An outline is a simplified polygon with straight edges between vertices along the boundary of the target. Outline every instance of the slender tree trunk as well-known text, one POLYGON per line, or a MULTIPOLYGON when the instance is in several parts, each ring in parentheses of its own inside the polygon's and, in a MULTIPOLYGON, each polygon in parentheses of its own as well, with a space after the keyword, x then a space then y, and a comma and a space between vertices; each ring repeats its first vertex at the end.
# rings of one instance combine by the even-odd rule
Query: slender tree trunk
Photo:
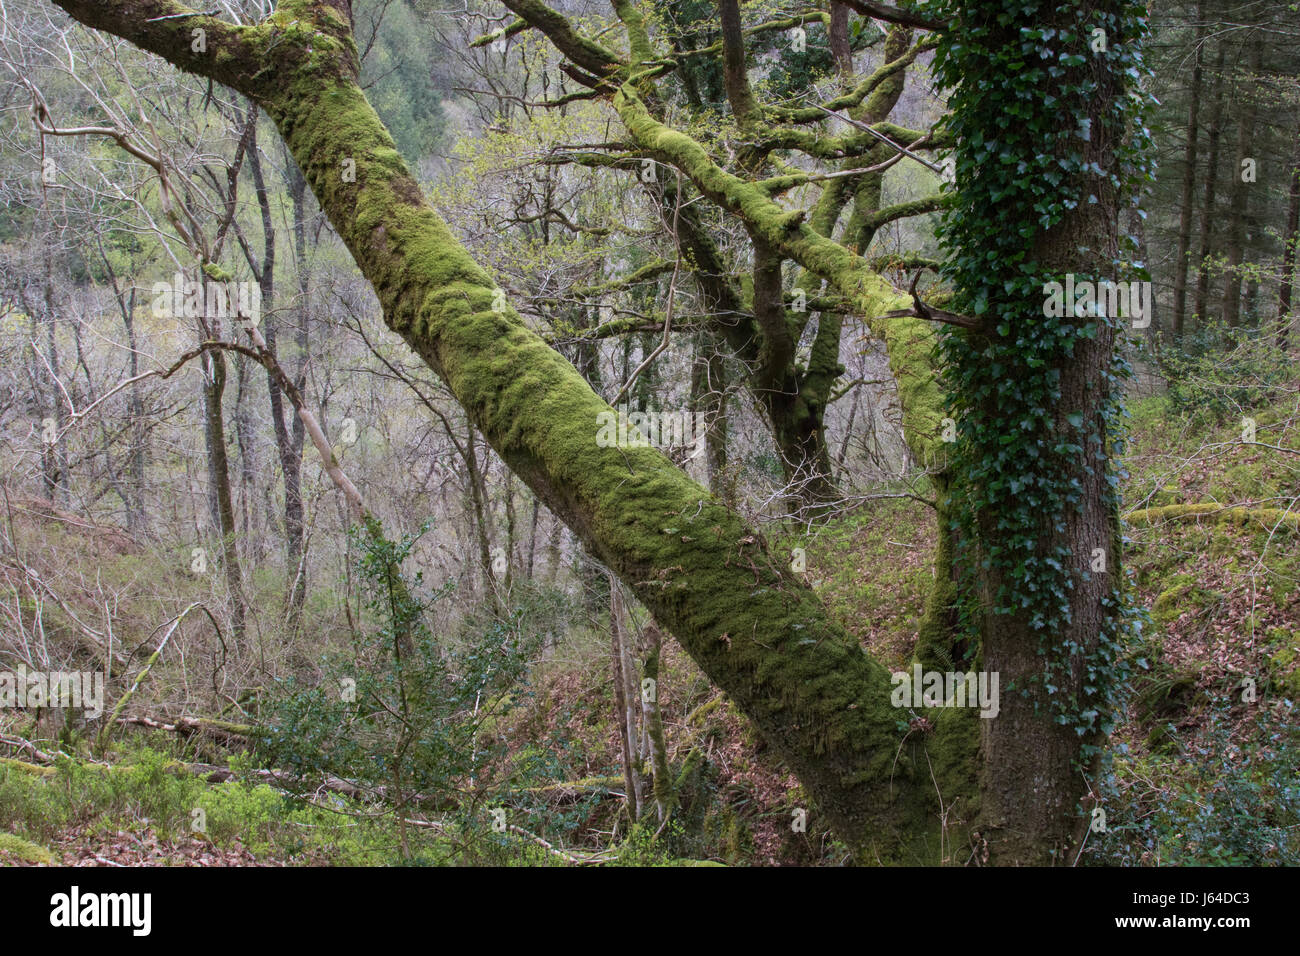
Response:
POLYGON ((508 599, 513 581, 513 570, 515 562, 516 544, 516 528, 517 522, 515 506, 515 499, 514 478, 507 470, 504 475, 504 503, 506 519, 506 540, 504 548, 504 555, 506 562, 504 589, 508 599))
POLYGON ((242 573, 237 544, 237 532, 232 498, 229 466, 225 438, 223 399, 227 370, 223 354, 219 351, 204 352, 205 377, 204 384, 205 435, 209 458, 209 476, 213 486, 210 492, 215 499, 217 515, 216 527, 221 539, 222 562, 232 603, 232 629, 237 639, 243 641, 246 613, 245 598, 242 589, 242 573))
POLYGON ((1195 16, 1193 64, 1192 79, 1189 95, 1188 122, 1184 153, 1184 163, 1179 206, 1180 214, 1177 239, 1173 299, 1172 332, 1176 339, 1181 338, 1184 326, 1194 200, 1193 190, 1198 170, 1197 157, 1199 133, 1199 111, 1203 69, 1202 64, 1205 29, 1202 0, 1198 0, 1195 16))
POLYGON ((1240 321, 1243 278, 1241 268, 1245 250, 1247 222, 1250 216, 1251 197, 1259 187, 1255 182, 1247 182, 1244 167, 1248 161, 1260 162, 1255 135, 1257 109, 1254 86, 1260 73, 1263 40, 1257 37, 1250 42, 1247 67, 1249 75, 1238 78, 1234 105, 1239 115, 1235 163, 1233 169, 1231 206, 1233 213, 1230 218, 1226 247, 1225 285, 1221 317, 1228 327, 1236 327, 1240 321))
POLYGON ((474 531, 478 552, 482 586, 484 599, 496 610, 500 611, 500 597, 498 593, 491 544, 486 486, 483 471, 479 464, 475 431, 471 423, 467 431, 466 452, 465 456, 466 474, 473 515, 474 531))
POLYGON ((235 359, 237 386, 235 406, 235 428, 240 458, 239 522, 241 527, 245 553, 255 564, 258 559, 257 548, 257 538, 253 524, 254 506, 253 501, 257 467, 256 444, 255 432, 249 402, 251 365, 245 355, 237 355, 235 359))
MULTIPOLYGON (((127 529, 131 532, 143 531, 145 525, 144 486, 147 429, 144 418, 143 382, 133 381, 128 391, 127 404, 129 442, 128 463, 123 502, 126 514, 127 529)), ((101 260, 110 280, 126 333, 128 352, 128 377, 134 381, 140 373, 134 311, 136 298, 134 286, 120 287, 117 276, 110 261, 100 246, 101 260)))
POLYGON ((535 561, 540 511, 540 502, 533 497, 531 511, 529 537, 527 550, 525 578, 531 583, 534 577, 535 561))
POLYGON ((850 37, 850 10, 843 4, 832 0, 830 7, 829 40, 832 55, 840 72, 847 82, 852 74, 852 57, 850 37))
POLYGON ((46 414, 41 427, 42 433, 49 434, 52 430, 57 437, 44 443, 43 470, 46 492, 54 506, 68 506, 70 481, 67 442, 61 434, 65 416, 62 395, 59 385, 60 362, 57 338, 57 314, 54 269, 56 254, 52 233, 46 233, 41 317, 43 321, 46 343, 46 360, 48 367, 42 364, 42 376, 48 383, 46 394, 46 414))
POLYGON ((640 818, 642 786, 637 748, 637 724, 636 717, 637 695, 629 690, 635 679, 627 646, 626 624, 621 587, 612 573, 609 577, 610 601, 611 665, 616 719, 620 734, 629 822, 634 823, 640 818))
MULTIPOLYGON (((137 381, 132 384, 128 400, 128 411, 131 421, 131 440, 130 469, 128 487, 133 498, 128 507, 128 529, 135 531, 145 530, 145 507, 148 430, 145 418, 143 382, 137 381)), ((133 289, 130 293, 124 314, 129 352, 129 374, 133 379, 139 375, 139 356, 134 319, 135 294, 133 289)))
POLYGON ((546 582, 551 585, 555 585, 558 579, 559 570, 563 564, 561 541, 564 525, 558 518, 553 515, 551 517, 547 548, 547 567, 546 582))
POLYGON ((1280 282, 1278 300, 1278 319, 1277 346, 1282 349, 1287 349, 1289 330, 1293 320, 1291 313, 1293 287, 1298 244, 1300 244, 1300 135, 1297 135, 1296 151, 1289 173, 1287 225, 1283 236, 1284 246, 1280 269, 1280 282))
POLYGON ((728 435, 725 357, 717 335, 708 329, 695 335, 695 357, 692 367, 690 408, 697 424, 704 421, 706 484, 719 499, 729 504, 734 504, 734 486, 726 477, 728 435))
MULTIPOLYGON (((287 623, 291 635, 297 631, 306 597, 308 582, 306 550, 304 504, 301 487, 301 464, 305 439, 304 425, 299 415, 293 415, 289 424, 288 446, 294 465, 292 473, 285 473, 286 497, 285 508, 286 532, 292 539, 290 561, 287 623)), ((300 393, 305 393, 309 348, 308 324, 310 311, 306 242, 306 182, 297 165, 286 158, 286 165, 289 170, 289 190, 293 208, 293 227, 299 303, 295 335, 298 369, 294 384, 300 393)))
POLYGON ((1211 113, 1207 128, 1208 159, 1202 206, 1199 248, 1197 262, 1197 282, 1195 300, 1195 314, 1198 322, 1206 322, 1211 278, 1208 260, 1211 253, 1216 214, 1215 210, 1222 121, 1225 50, 1221 41, 1215 60, 1211 113))
MULTIPOLYGON (((299 570, 302 566, 305 530, 301 487, 302 445, 292 438, 286 416, 286 409, 281 387, 272 371, 267 369, 267 388, 270 414, 284 490, 285 595, 284 600, 286 631, 292 637, 300 626, 299 580, 305 593, 305 580, 300 578, 299 570)), ((275 363, 283 369, 278 350, 278 320, 273 308, 275 291, 275 273, 277 258, 277 239, 254 126, 248 155, 261 217, 264 249, 259 276, 259 286, 263 308, 262 331, 267 349, 275 363)), ((286 370, 286 377, 292 382, 292 375, 286 370)))
POLYGON ((662 690, 659 679, 662 634, 652 619, 640 634, 641 655, 643 659, 642 684, 640 691, 643 724, 648 740, 652 779, 651 791, 654 799, 657 817, 661 825, 675 805, 676 793, 667 758, 666 743, 660 700, 662 690))

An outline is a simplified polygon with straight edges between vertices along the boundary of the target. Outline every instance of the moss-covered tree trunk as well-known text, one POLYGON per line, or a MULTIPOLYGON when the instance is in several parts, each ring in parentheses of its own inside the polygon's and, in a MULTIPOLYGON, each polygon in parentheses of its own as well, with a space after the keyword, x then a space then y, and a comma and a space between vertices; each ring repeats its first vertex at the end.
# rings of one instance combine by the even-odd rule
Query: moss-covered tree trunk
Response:
MULTIPOLYGON (((763 539, 653 448, 603 448, 596 442, 599 415, 610 411, 573 368, 525 325, 434 212, 358 85, 358 59, 346 2, 282 2, 273 16, 255 27, 238 27, 163 0, 59 0, 59 5, 87 25, 118 34, 192 72, 211 77, 249 95, 275 121, 324 210, 379 296, 386 322, 438 373, 506 464, 613 570, 751 719, 810 792, 827 821, 868 860, 918 859, 938 805, 919 740, 902 747, 897 712, 890 704, 890 675, 830 619, 810 588, 769 552, 763 539), (194 30, 204 31, 200 50, 194 30)), ((886 283, 853 263, 850 253, 809 249, 849 267, 840 278, 873 316, 899 300, 886 283)), ((968 735, 955 736, 938 766, 969 780, 973 750, 968 735)), ((916 319, 882 329, 894 347, 929 341, 928 329, 916 319)), ((784 241, 789 224, 765 216, 759 228, 784 241)), ((907 404, 903 417, 909 426, 928 411, 907 404)), ((948 736, 942 730, 924 745, 937 746, 948 736)))

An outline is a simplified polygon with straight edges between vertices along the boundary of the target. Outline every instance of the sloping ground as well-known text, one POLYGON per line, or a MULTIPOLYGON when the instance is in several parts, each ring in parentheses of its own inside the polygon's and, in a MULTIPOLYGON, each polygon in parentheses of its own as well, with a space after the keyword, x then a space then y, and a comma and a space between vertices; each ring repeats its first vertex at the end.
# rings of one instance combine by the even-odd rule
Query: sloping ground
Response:
MULTIPOLYGON (((1139 514, 1129 523, 1125 564, 1135 602, 1149 613, 1140 633, 1131 637, 1127 662, 1131 672, 1112 772, 1093 782, 1107 818, 1089 840, 1085 861, 1129 864, 1300 863, 1300 719, 1300 534, 1290 520, 1300 463, 1300 442, 1285 408, 1257 413, 1258 440, 1275 448, 1240 444, 1237 423, 1188 426, 1155 400, 1136 406, 1124 498, 1139 514)), ((654 841, 654 825, 629 834, 620 813, 624 788, 610 682, 608 639, 597 631, 572 632, 557 656, 534 671, 532 686, 487 732, 507 741, 511 763, 537 768, 511 802, 511 816, 540 841, 487 859, 507 863, 563 864, 571 861, 553 848, 609 862, 665 864, 685 858, 745 865, 836 863, 844 857, 812 813, 804 833, 791 824, 807 803, 794 778, 779 767, 750 727, 672 642, 665 643, 659 687, 669 756, 681 798, 674 822, 654 841)), ((28 866, 52 859, 75 865, 396 862, 398 837, 390 822, 366 820, 364 807, 294 805, 264 785, 175 782, 146 751, 128 786, 103 788, 74 773, 44 791, 29 775, 0 767, 0 833, 0 862, 28 866), (188 832, 193 807, 207 808, 208 833, 188 832)), ((807 576, 843 623, 890 668, 907 666, 931 575, 934 514, 918 501, 895 499, 875 501, 808 536, 782 536, 772 543, 777 552, 803 548, 807 576)), ((423 862, 464 862, 464 844, 450 829, 414 851, 423 862)), ((157 733, 148 738, 162 750, 175 742, 157 733)), ((57 550, 66 555, 74 545, 59 537, 57 550)))
MULTIPOLYGON (((806 833, 792 830, 793 811, 808 805, 794 776, 773 763, 768 750, 749 724, 705 678, 674 642, 664 643, 657 697, 661 705, 669 762, 679 789, 678 825, 671 825, 659 854, 668 858, 710 859, 734 865, 817 862, 823 854, 824 829, 810 819, 806 833)), ((627 832, 622 812, 624 781, 606 649, 590 649, 586 662, 553 669, 539 679, 529 706, 513 715, 502 729, 515 753, 532 747, 547 750, 558 777, 569 782, 569 788, 559 788, 560 799, 542 807, 534 800, 529 829, 543 836, 598 848, 627 832)))

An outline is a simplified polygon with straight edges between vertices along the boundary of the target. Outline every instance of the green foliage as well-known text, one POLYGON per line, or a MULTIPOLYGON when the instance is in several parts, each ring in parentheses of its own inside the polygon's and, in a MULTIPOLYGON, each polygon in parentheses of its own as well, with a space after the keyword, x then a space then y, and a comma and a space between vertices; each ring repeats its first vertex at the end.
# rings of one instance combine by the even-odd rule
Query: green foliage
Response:
POLYGON ((431 606, 451 589, 447 586, 426 595, 421 571, 408 579, 401 566, 427 527, 394 543, 376 533, 357 533, 358 570, 368 592, 368 628, 346 651, 329 653, 322 662, 320 680, 311 684, 292 678, 283 682, 258 739, 258 755, 268 764, 289 770, 304 792, 323 775, 333 774, 385 793, 385 804, 400 816, 411 802, 451 802, 504 753, 502 743, 480 731, 509 701, 509 693, 519 686, 536 639, 526 639, 519 628, 520 612, 450 640, 437 640, 426 623, 431 606))
POLYGON ((1300 730, 1290 701, 1281 701, 1279 713, 1260 705, 1241 727, 1225 712, 1214 713, 1207 732, 1195 743, 1181 743, 1179 754, 1136 763, 1117 760, 1116 773, 1103 792, 1107 832, 1092 834, 1085 855, 1090 862, 1103 865, 1261 865, 1300 866, 1300 780, 1295 769, 1300 760, 1300 730))
POLYGON ((639 867, 670 866, 678 865, 670 849, 674 841, 682 839, 682 831, 680 825, 675 822, 670 821, 664 832, 656 836, 657 824, 647 821, 634 825, 618 849, 617 865, 639 867))
POLYGON ((52 865, 56 862, 53 856, 49 851, 42 847, 10 834, 0 832, 0 854, 5 854, 27 863, 52 865))
MULTIPOLYGON (((352 800, 335 799, 330 807, 308 806, 267 785, 234 780, 211 788, 165 752, 146 748, 129 754, 113 767, 61 760, 54 773, 42 777, 0 765, 0 828, 15 830, 38 842, 66 836, 67 827, 77 827, 108 840, 120 841, 119 832, 151 832, 159 841, 169 841, 184 852, 189 840, 196 838, 222 848, 242 846, 255 855, 346 865, 373 865, 397 862, 391 824, 364 813, 352 800), (195 826, 202 810, 203 827, 195 826)), ((429 842, 422 852, 446 857, 452 848, 441 839, 429 842)), ((232 757, 232 768, 245 762, 232 757)), ((94 835, 83 838, 93 845, 94 835)))
MULTIPOLYGON (((668 35, 674 49, 697 50, 720 41, 716 4, 710 0, 656 0, 655 7, 657 13, 671 28, 668 35)), ((671 76, 671 82, 682 84, 689 99, 696 102, 703 108, 721 114, 724 110, 726 98, 720 57, 693 56, 685 59, 679 76, 671 76)))
POLYGON ((1294 363, 1284 349, 1278 348, 1266 330, 1247 327, 1230 328, 1210 320, 1178 340, 1163 343, 1154 356, 1161 372, 1168 382, 1168 399, 1172 410, 1187 416, 1195 423, 1209 422, 1222 423, 1261 407, 1279 396, 1293 378, 1294 363))
POLYGON ((818 22, 810 22, 804 27, 806 38, 803 51, 795 50, 788 36, 781 33, 776 34, 770 49, 776 55, 779 64, 767 81, 767 88, 777 99, 803 95, 819 80, 834 71, 835 65, 830 46, 829 32, 825 26, 818 22))
POLYGON ((442 55, 430 30, 411 9, 406 1, 387 6, 379 35, 370 54, 364 62, 362 82, 368 85, 367 95, 392 135, 401 153, 412 160, 428 157, 445 145, 447 118, 442 106, 444 92, 435 78, 432 67, 442 55))

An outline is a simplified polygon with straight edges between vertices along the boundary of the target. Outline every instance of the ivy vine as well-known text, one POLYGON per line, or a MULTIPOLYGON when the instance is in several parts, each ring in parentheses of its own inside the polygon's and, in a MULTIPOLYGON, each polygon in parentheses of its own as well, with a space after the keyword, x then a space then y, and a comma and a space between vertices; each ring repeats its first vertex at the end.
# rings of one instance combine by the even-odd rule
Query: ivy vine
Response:
MULTIPOLYGON (((1062 278, 1035 257, 1035 240, 1105 188, 1121 208, 1135 207, 1153 171, 1145 114, 1143 46, 1147 31, 1144 4, 1127 0, 1110 2, 940 0, 928 7, 929 15, 953 25, 940 39, 933 67, 938 79, 950 92, 947 127, 954 135, 955 179, 939 231, 947 256, 943 274, 954 290, 955 309, 986 320, 985 334, 945 327, 939 345, 950 412, 957 425, 948 513, 957 544, 954 564, 965 577, 959 616, 972 636, 986 616, 1019 616, 1041 636, 1042 680, 1057 721, 1091 741, 1113 728, 1116 681, 1123 680, 1119 640, 1137 614, 1125 599, 1117 541, 1105 542, 1110 582, 1100 643, 1091 651, 1058 639, 1071 618, 1070 593, 1090 570, 1090 542, 1044 547, 1043 520, 1049 515, 1059 533, 1084 502, 1078 460, 1088 452, 1105 468, 1106 507, 1118 510, 1123 383, 1130 371, 1115 348, 1101 380, 1102 412, 1094 417, 1062 409, 1061 375, 1081 345, 1109 324, 1118 331, 1122 318, 1044 315, 1044 284, 1062 278), (1087 144, 1096 136, 1113 145, 1107 169, 1087 159, 1087 144), (983 594, 975 584, 977 568, 995 571, 995 593, 983 594), (1068 673, 1083 657, 1083 694, 1069 693, 1068 673)), ((1104 263, 1095 250, 1081 250, 1079 279, 1146 279, 1133 236, 1122 234, 1118 253, 1104 263)), ((1093 756, 1097 747, 1087 744, 1081 757, 1093 756)))

